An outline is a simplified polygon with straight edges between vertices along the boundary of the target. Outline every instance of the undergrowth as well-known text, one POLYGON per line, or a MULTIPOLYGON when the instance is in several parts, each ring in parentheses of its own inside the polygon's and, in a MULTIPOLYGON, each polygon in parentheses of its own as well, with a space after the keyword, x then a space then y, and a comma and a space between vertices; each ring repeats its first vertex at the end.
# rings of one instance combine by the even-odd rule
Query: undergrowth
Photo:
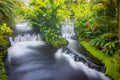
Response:
POLYGON ((105 74, 112 78, 112 79, 116 80, 120 80, 120 51, 117 51, 111 56, 104 54, 102 51, 98 50, 93 46, 87 42, 85 41, 81 41, 80 44, 84 47, 85 47, 87 51, 91 53, 94 57, 98 58, 103 64, 105 64, 106 69, 105 74))

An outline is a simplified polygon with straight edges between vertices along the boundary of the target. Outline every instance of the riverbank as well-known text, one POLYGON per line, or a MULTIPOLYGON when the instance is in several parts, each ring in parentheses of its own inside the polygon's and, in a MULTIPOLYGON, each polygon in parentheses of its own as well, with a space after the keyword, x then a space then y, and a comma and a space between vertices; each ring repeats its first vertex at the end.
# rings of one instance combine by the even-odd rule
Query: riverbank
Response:
POLYGON ((99 59, 103 64, 105 64, 106 69, 105 74, 112 78, 112 79, 116 80, 120 80, 120 51, 115 52, 112 56, 107 55, 101 51, 96 49, 96 48, 87 42, 85 41, 81 41, 80 44, 89 52, 95 57, 99 59))

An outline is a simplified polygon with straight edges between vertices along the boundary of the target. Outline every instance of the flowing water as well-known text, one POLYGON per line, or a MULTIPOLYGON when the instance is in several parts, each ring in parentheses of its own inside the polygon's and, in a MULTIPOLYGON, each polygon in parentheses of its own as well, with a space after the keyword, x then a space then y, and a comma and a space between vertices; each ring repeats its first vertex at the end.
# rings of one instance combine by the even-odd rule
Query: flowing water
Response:
POLYGON ((78 41, 77 40, 74 28, 74 22, 67 22, 63 24, 62 25, 61 30, 61 34, 63 38, 68 39, 66 40, 70 43, 65 47, 62 49, 66 51, 64 52, 68 52, 66 53, 68 54, 72 57, 73 57, 74 60, 77 61, 83 62, 84 64, 91 68, 93 68, 99 71, 104 72, 105 68, 104 68, 102 64, 102 66, 98 65, 95 63, 94 62, 96 61, 92 61, 96 59, 94 57, 86 56, 88 55, 84 56, 80 51, 79 53, 79 49, 82 49, 78 46, 80 46, 78 41))
POLYGON ((40 38, 40 34, 33 32, 33 34, 28 33, 31 32, 32 28, 27 30, 27 32, 25 31, 24 30, 29 27, 28 26, 23 24, 23 25, 20 26, 24 28, 23 30, 19 30, 21 29, 17 27, 15 31, 15 34, 9 38, 11 45, 8 49, 8 52, 6 62, 6 66, 7 70, 8 80, 111 80, 102 73, 94 69, 92 69, 87 66, 81 61, 76 62, 72 56, 74 54, 79 55, 84 61, 89 62, 85 56, 81 54, 78 54, 77 49, 78 43, 77 41, 73 39, 75 37, 74 28, 69 27, 69 28, 64 29, 65 27, 62 29, 63 33, 62 31, 62 36, 68 40, 69 44, 64 48, 57 49, 48 45, 43 41, 40 38), (63 31, 68 29, 70 28, 71 29, 67 31, 63 31), (16 36, 16 30, 18 34, 16 36), (71 33, 69 36, 69 32, 71 33), (72 32, 71 30, 72 28, 72 32))

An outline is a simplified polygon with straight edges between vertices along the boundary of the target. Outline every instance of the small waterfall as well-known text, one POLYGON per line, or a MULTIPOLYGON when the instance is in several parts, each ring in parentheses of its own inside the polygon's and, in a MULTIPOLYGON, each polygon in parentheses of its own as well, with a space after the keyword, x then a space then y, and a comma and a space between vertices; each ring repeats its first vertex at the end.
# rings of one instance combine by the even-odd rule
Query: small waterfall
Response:
POLYGON ((74 30, 75 32, 74 27, 74 23, 64 23, 63 25, 62 23, 61 29, 61 33, 63 38, 71 39, 75 37, 76 36, 74 30))
POLYGON ((16 36, 14 39, 11 37, 9 37, 9 42, 10 40, 11 45, 13 45, 17 43, 31 41, 40 41, 41 39, 40 38, 40 34, 31 34, 33 35, 29 34, 24 34, 23 36, 21 35, 16 36))
POLYGON ((29 31, 33 29, 33 27, 28 26, 28 22, 23 22, 25 23, 19 23, 16 25, 16 29, 18 32, 22 32, 29 31))
MULTIPOLYGON (((43 41, 41 41, 40 36, 40 34, 36 34, 34 31, 34 34, 26 34, 26 33, 21 35, 21 34, 14 37, 11 37, 9 38, 11 45, 8 49, 8 52, 6 62, 6 66, 7 70, 8 80, 111 80, 102 73, 90 68, 84 64, 83 63, 82 61, 77 62, 73 59, 75 53, 77 55, 79 54, 73 50, 76 50, 76 48, 71 49, 69 45, 65 48, 63 48, 57 49, 48 45, 43 41), (73 57, 71 57, 72 55, 73 57)), ((74 28, 70 28, 70 30, 68 30, 68 33, 70 33, 75 30, 72 29, 74 28)), ((85 57, 83 55, 79 55, 82 59, 86 61, 85 57)), ((63 34, 65 33, 66 34, 65 30, 63 33, 63 34)), ((74 36, 71 36, 71 38, 69 37, 70 39, 74 36)), ((67 39, 68 39, 68 37, 64 37, 67 39)), ((74 44, 74 41, 73 43, 70 44, 74 44)), ((20 30, 18 29, 17 29, 18 31, 20 30)), ((26 28, 25 26, 24 28, 26 28)))
POLYGON ((79 44, 77 40, 76 41, 76 36, 74 28, 74 22, 68 22, 70 23, 66 22, 68 23, 63 23, 61 27, 61 33, 62 37, 66 39, 69 43, 67 46, 69 48, 73 50, 78 50, 78 44, 79 44))
MULTIPOLYGON (((79 78, 77 77, 73 79, 67 79, 70 80, 110 80, 110 78, 106 77, 103 73, 99 72, 94 69, 92 69, 90 68, 80 61, 78 62, 74 61, 74 59, 72 58, 74 58, 74 54, 73 56, 72 54, 73 57, 71 57, 71 55, 70 55, 66 54, 66 50, 64 53, 62 49, 63 48, 59 49, 56 53, 55 56, 57 60, 55 60, 59 62, 57 63, 62 63, 61 66, 62 64, 62 68, 65 68, 63 62, 64 64, 64 62, 68 65, 69 64, 73 69, 77 70, 79 75, 78 74, 79 78)), ((68 74, 62 74, 66 76, 68 74)), ((69 71, 72 72, 72 69, 69 71)))
POLYGON ((93 69, 95 69, 99 71, 104 72, 104 67, 102 66, 100 66, 92 62, 89 58, 85 56, 81 53, 80 54, 78 47, 79 49, 78 45, 79 47, 79 42, 77 41, 75 32, 74 27, 74 22, 68 22, 70 23, 67 22, 63 24, 62 23, 61 29, 61 33, 62 37, 66 39, 68 41, 68 45, 67 46, 63 48, 63 52, 70 55, 75 61, 84 63, 84 64, 93 69))

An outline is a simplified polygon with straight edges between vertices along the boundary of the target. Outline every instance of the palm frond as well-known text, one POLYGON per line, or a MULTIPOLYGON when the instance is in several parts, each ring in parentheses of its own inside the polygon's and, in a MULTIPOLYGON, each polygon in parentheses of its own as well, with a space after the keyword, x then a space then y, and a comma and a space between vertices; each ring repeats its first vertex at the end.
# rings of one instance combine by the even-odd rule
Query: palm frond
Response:
MULTIPOLYGON (((1 21, 5 22, 9 25, 12 24, 10 23, 14 21, 14 14, 13 10, 14 12, 14 7, 12 2, 9 0, 0 0, 0 15, 2 18, 2 20, 1 21)), ((3 22, 0 22, 1 23, 3 22)))

